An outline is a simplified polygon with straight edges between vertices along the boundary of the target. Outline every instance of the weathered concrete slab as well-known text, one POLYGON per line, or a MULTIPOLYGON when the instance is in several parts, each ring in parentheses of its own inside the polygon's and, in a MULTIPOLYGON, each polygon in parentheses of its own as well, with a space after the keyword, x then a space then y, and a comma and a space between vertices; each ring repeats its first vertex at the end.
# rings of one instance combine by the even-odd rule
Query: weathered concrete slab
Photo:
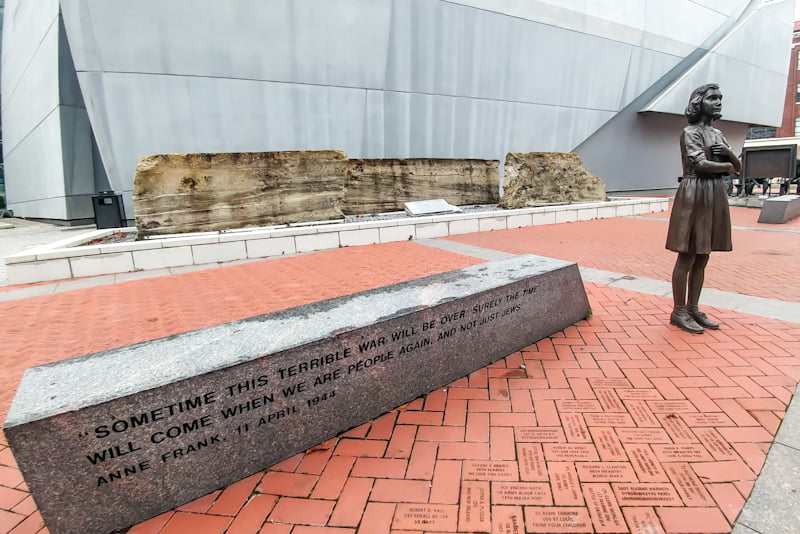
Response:
POLYGON ((285 223, 344 218, 338 206, 343 197, 347 158, 342 151, 296 151, 284 152, 190 154, 164 154, 141 158, 136 169, 133 198, 136 224, 140 236, 206 231, 285 223))
POLYGON ((499 201, 499 162, 495 160, 414 158, 408 159, 372 159, 350 160, 345 188, 345 196, 340 208, 346 214, 379 213, 404 210, 403 203, 428 199, 443 198, 452 205, 495 204, 499 201))
POLYGON ((563 153, 535 152, 533 153, 507 153, 504 170, 504 192, 499 206, 508 209, 517 209, 532 205, 567 202, 607 201, 604 182, 588 170, 578 155, 573 153, 563 153))
POLYGON ((4 426, 4 433, 51 534, 86 534, 111 532, 180 505, 255 472, 452 381, 583 319, 590 309, 576 264, 533 256, 516 257, 274 313, 38 367, 26 370, 4 426))
POLYGON ((758 221, 759 223, 778 224, 786 223, 800 215, 800 195, 782 195, 777 197, 765 199, 761 209, 758 221))

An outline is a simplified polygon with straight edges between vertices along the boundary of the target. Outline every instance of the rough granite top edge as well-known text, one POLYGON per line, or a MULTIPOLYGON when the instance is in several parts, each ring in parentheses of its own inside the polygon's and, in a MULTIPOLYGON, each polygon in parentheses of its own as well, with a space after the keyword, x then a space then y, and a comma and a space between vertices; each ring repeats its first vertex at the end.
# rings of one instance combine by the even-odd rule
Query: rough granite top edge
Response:
POLYGON ((409 313, 487 291, 510 283, 573 266, 573 262, 531 255, 520 255, 318 302, 135 344, 29 368, 23 376, 3 427, 8 428, 66 412, 73 411, 257 359, 321 340, 409 313), (297 329, 298 320, 312 321, 297 329), (158 354, 166 354, 168 358, 153 358, 158 354), (387 298, 374 298, 382 294, 387 298))

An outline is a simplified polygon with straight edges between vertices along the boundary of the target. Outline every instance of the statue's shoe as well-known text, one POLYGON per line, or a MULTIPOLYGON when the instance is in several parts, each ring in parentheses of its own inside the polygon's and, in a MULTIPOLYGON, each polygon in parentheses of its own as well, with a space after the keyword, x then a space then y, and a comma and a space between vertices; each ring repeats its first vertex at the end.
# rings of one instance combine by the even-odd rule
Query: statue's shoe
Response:
POLYGON ((689 314, 700 327, 711 329, 719 329, 719 324, 709 319, 706 314, 696 309, 689 308, 688 311, 689 314))
POLYGON ((703 327, 699 325, 686 309, 680 309, 672 312, 670 316, 670 324, 677 326, 685 331, 696 334, 700 334, 704 332, 703 327))

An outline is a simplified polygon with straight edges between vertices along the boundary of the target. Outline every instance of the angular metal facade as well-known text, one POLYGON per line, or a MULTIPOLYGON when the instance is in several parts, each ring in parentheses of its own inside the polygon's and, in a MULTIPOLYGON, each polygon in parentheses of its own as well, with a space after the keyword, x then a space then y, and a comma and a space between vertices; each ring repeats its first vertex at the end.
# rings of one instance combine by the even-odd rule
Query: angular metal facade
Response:
POLYGON ((716 80, 725 93, 725 131, 731 141, 740 144, 749 123, 772 125, 780 122, 792 36, 793 0, 377 0, 41 0, 7 0, 3 49, 2 106, 9 207, 22 216, 66 220, 92 218, 90 195, 102 187, 124 192, 129 217, 134 166, 140 157, 156 153, 342 149, 352 158, 439 157, 504 159, 506 152, 576 151, 612 191, 671 189, 680 170, 677 145, 686 99, 696 85, 716 80))

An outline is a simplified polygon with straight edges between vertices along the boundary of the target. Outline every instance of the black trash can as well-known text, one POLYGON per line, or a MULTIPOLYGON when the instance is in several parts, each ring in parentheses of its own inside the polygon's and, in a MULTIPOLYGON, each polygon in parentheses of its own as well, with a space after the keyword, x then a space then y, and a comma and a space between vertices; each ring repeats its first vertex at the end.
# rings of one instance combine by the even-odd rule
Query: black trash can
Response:
POLYGON ((120 228, 124 227, 126 221, 122 199, 122 195, 111 191, 100 191, 97 195, 92 197, 95 222, 97 229, 116 228, 120 228))

